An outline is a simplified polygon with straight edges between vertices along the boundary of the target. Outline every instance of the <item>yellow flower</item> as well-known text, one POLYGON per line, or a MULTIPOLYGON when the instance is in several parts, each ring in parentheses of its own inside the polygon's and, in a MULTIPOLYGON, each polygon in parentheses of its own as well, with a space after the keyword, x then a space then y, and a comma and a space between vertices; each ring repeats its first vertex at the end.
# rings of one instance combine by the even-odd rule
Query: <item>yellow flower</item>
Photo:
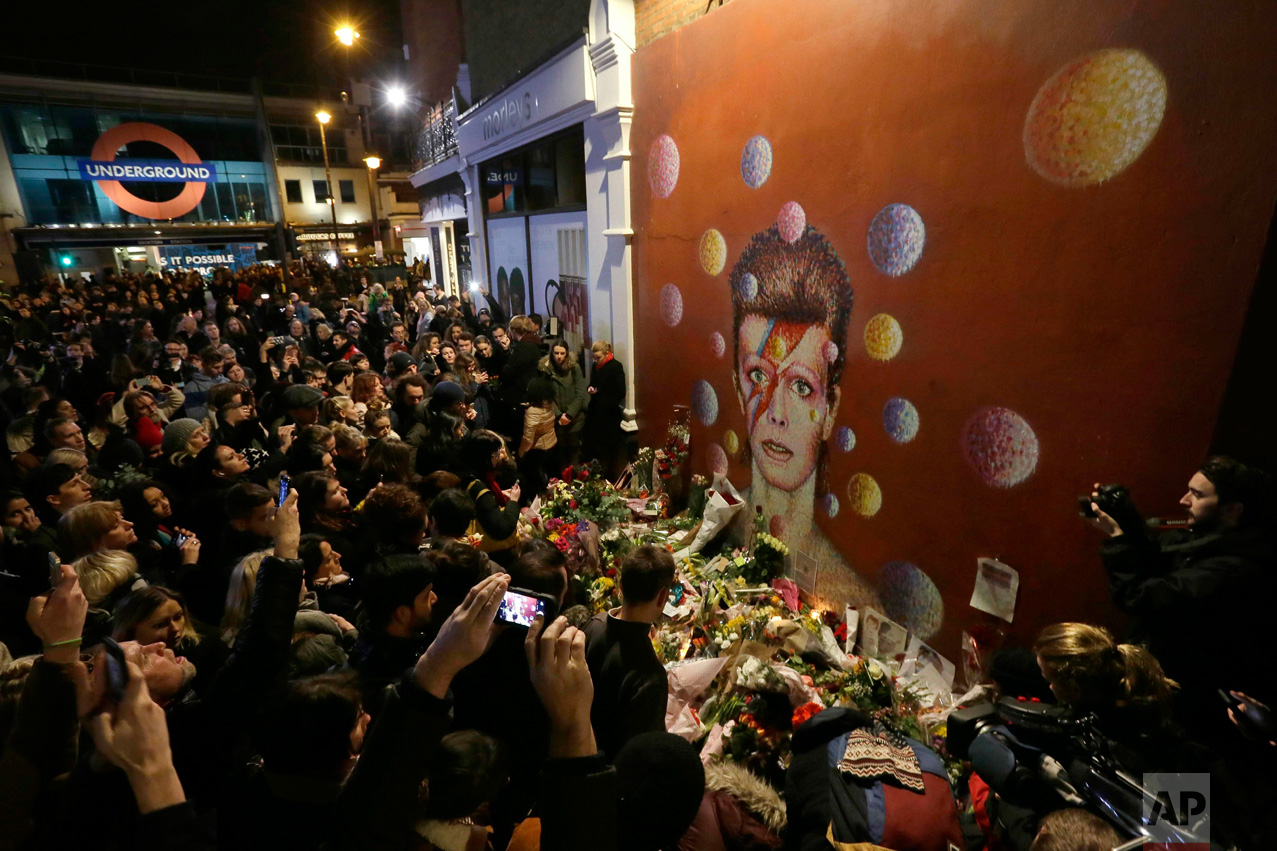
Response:
POLYGON ((735 579, 735 583, 739 586, 742 586, 746 585, 744 577, 738 575, 735 579))

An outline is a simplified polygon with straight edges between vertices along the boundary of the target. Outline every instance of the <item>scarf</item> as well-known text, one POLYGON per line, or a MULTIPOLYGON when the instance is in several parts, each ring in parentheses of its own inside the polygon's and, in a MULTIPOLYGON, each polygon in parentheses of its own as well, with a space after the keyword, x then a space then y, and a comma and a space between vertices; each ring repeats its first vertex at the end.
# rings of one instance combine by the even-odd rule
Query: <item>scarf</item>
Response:
POLYGON ((863 781, 893 781, 905 789, 925 793, 925 786, 918 759, 905 737, 898 732, 887 727, 880 721, 875 721, 873 728, 859 728, 849 734, 845 752, 837 767, 841 771, 863 781))
POLYGON ((489 489, 497 502, 498 506, 503 507, 508 503, 508 498, 503 492, 497 480, 495 473, 489 473, 484 476, 483 480, 485 484, 489 489))

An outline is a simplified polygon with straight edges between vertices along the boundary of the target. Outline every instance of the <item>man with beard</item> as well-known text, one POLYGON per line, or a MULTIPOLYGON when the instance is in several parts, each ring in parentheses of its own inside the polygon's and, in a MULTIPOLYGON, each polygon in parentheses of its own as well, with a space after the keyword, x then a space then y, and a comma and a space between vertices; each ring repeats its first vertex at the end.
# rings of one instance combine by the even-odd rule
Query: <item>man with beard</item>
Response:
POLYGON ((1272 539, 1269 532, 1269 482, 1264 474, 1228 457, 1214 457, 1205 462, 1189 480, 1187 493, 1179 501, 1188 513, 1188 528, 1150 538, 1129 503, 1113 510, 1120 522, 1093 502, 1094 525, 1109 536, 1101 550, 1116 605, 1134 617, 1128 641, 1145 644, 1161 663, 1167 675, 1180 683, 1175 715, 1186 727, 1205 739, 1208 727, 1227 724, 1216 690, 1238 690, 1271 704, 1274 683, 1265 666, 1254 660, 1271 658, 1274 644, 1265 613, 1275 590, 1272 539))

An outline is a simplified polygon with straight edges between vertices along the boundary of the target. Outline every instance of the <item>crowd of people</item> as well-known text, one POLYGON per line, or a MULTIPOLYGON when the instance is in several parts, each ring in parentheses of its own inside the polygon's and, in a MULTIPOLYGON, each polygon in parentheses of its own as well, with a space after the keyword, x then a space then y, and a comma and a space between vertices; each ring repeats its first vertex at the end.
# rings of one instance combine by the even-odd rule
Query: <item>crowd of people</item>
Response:
MULTIPOLYGON (((416 275, 383 286, 302 262, 286 281, 277 267, 51 281, 0 296, 0 414, 6 422, 0 595, 0 848, 233 848, 612 849, 824 848, 865 816, 864 796, 848 798, 831 746, 859 747, 881 777, 926 774, 929 757, 852 711, 817 719, 796 738, 787 784, 788 828, 782 828, 706 769, 688 741, 665 732, 667 678, 648 637, 669 601, 676 565, 665 548, 638 546, 619 569, 622 608, 593 618, 571 596, 566 557, 544 542, 519 543, 518 515, 566 465, 589 460, 614 473, 624 464, 625 371, 602 340, 583 353, 543 334, 539 315, 507 316, 485 292, 446 297, 416 275), (511 588, 545 603, 546 613, 525 629, 497 618, 511 588)), ((1221 740, 1235 733, 1220 707, 1202 703, 1226 668, 1230 687, 1265 695, 1272 679, 1257 666, 1219 666, 1217 636, 1182 640, 1193 606, 1246 582, 1270 583, 1271 540, 1253 522, 1254 491, 1235 467, 1206 465, 1190 485, 1189 511, 1210 543, 1163 551, 1095 505, 1117 603, 1140 617, 1152 653, 1080 623, 1049 627, 1004 690, 1095 712, 1148 770, 1212 770, 1212 755, 1188 744, 1174 718, 1211 716, 1221 740), (1170 671, 1192 694, 1177 705, 1170 671)), ((1100 849, 1120 835, 1078 806, 1035 807, 987 785, 982 810, 1002 820, 1005 847, 1100 849)), ((920 815, 885 848, 928 848, 961 839, 946 780, 937 809, 920 815)))

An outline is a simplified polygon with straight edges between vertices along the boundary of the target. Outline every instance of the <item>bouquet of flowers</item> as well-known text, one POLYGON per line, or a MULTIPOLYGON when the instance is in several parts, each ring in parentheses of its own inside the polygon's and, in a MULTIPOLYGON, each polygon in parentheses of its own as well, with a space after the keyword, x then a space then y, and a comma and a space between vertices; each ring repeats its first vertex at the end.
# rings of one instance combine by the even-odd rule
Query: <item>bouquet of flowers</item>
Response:
POLYGON ((632 481, 634 489, 642 497, 646 497, 652 487, 655 453, 651 447, 644 446, 639 449, 633 467, 633 477, 632 481))
POLYGON ((567 467, 561 472, 561 479, 552 480, 541 505, 540 514, 544 520, 557 519, 570 523, 588 520, 605 529, 631 518, 631 513, 625 499, 602 477, 596 464, 567 467))

